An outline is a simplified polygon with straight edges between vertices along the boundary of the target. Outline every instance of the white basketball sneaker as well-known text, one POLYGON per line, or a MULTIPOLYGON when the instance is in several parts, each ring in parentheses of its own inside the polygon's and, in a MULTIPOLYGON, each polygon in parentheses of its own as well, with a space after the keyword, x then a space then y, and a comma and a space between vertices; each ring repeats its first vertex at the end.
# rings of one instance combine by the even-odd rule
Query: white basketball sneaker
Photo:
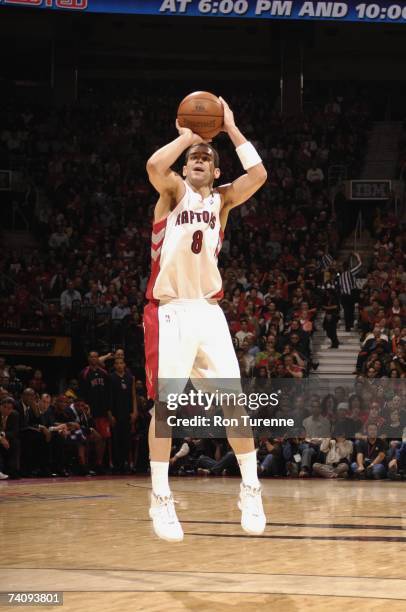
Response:
POLYGON ((149 511, 149 515, 153 522, 153 527, 156 535, 160 538, 170 542, 177 542, 182 541, 184 536, 182 528, 177 517, 174 504, 175 502, 172 495, 166 496, 160 496, 152 492, 151 495, 151 505, 149 511))
POLYGON ((240 488, 240 495, 238 503, 238 506, 241 511, 241 527, 248 533, 254 535, 259 535, 263 533, 266 525, 266 519, 263 508, 261 492, 261 486, 255 487, 241 483, 240 488))
POLYGON ((1 472, 0 473, 0 480, 5 480, 9 478, 9 476, 8 475, 1 472))

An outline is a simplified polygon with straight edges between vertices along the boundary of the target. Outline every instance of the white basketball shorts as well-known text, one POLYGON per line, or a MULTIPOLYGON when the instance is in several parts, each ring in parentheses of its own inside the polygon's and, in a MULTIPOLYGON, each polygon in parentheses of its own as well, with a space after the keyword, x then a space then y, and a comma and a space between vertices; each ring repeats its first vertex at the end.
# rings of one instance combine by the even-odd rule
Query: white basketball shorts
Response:
POLYGON ((154 400, 157 396, 157 383, 172 381, 181 393, 189 378, 193 381, 202 378, 202 388, 212 388, 216 386, 216 381, 234 380, 234 384, 239 387, 240 369, 225 316, 217 301, 200 299, 198 300, 174 300, 158 303, 150 302, 144 310, 146 373, 148 396, 154 400))

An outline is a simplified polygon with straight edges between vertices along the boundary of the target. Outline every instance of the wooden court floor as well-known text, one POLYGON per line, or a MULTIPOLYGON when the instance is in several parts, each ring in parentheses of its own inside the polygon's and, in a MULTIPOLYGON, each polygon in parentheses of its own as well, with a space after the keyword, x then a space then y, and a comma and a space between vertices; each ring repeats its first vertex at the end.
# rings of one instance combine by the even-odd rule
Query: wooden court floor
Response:
MULTIPOLYGON (((106 478, 1 482, 0 490, 0 591, 64 591, 64 607, 47 607, 52 610, 125 612, 134 610, 157 611, 235 611, 240 610, 323 611, 406 610, 406 483, 276 480, 263 480, 265 508, 268 522, 264 536, 252 537, 241 531, 236 504, 239 480, 231 478, 173 478, 171 487, 178 502, 177 511, 186 533, 183 543, 171 544, 155 539, 148 516, 149 480, 143 477, 106 478)), ((0 611, 20 609, 4 606, 0 611)))

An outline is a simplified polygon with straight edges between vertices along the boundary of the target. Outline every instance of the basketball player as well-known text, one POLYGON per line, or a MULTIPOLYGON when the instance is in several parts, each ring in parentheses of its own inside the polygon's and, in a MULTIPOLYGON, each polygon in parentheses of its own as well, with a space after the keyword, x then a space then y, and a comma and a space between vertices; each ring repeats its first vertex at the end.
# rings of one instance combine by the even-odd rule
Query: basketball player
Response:
MULTIPOLYGON (((225 317, 218 303, 222 296, 222 280, 216 263, 230 210, 248 200, 265 182, 267 173, 259 155, 252 144, 247 141, 235 124, 233 113, 226 102, 220 98, 224 111, 224 129, 235 147, 245 172, 232 183, 215 188, 213 184, 220 176, 218 154, 212 146, 190 130, 177 125, 179 137, 154 153, 146 164, 150 182, 160 195, 155 208, 151 248, 152 264, 151 275, 147 288, 148 303, 144 312, 146 371, 149 396, 156 400, 156 381, 195 378, 240 379, 240 371, 225 317), (186 151, 182 178, 170 168, 186 151)), ((156 535, 168 541, 179 541, 183 539, 183 531, 176 514, 168 480, 168 472, 171 438, 156 438, 156 422, 153 414, 149 432, 152 487, 150 514, 156 535)), ((249 534, 263 533, 266 521, 262 505, 261 490, 257 475, 256 453, 253 438, 231 438, 228 431, 229 441, 236 455, 242 476, 238 506, 242 512, 241 525, 249 534)))

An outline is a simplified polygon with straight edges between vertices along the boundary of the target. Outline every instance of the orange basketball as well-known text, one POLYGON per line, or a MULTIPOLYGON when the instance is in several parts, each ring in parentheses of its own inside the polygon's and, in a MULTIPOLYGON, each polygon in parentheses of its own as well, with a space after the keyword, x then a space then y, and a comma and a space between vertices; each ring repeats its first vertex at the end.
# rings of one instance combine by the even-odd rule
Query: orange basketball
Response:
POLYGON ((204 139, 212 139, 220 132, 223 126, 224 113, 222 105, 218 97, 211 93, 202 91, 198 91, 188 95, 183 99, 178 108, 177 115, 178 121, 180 126, 189 128, 204 139))

